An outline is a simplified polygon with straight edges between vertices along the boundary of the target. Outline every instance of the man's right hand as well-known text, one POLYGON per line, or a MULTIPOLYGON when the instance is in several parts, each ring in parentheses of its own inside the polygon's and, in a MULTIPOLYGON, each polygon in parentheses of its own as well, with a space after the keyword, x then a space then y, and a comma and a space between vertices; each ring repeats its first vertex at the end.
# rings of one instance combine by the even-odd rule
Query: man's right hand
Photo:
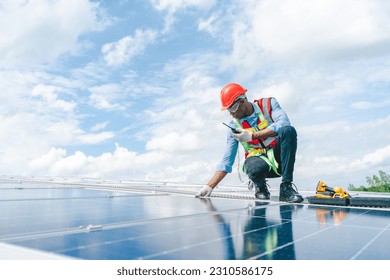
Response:
POLYGON ((206 185, 202 187, 195 196, 196 197, 209 197, 211 194, 213 190, 214 189, 207 185, 206 185))
POLYGON ((234 138, 240 142, 248 142, 253 140, 253 133, 247 130, 239 128, 236 128, 236 131, 239 133, 234 133, 231 131, 230 133, 234 138))

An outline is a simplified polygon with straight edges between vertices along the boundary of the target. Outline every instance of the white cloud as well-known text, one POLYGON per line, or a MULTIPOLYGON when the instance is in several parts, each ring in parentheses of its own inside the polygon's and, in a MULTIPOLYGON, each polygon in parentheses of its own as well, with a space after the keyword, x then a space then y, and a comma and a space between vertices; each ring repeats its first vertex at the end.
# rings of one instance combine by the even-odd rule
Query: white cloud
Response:
POLYGON ((205 31, 211 34, 211 35, 215 35, 217 31, 216 23, 217 21, 218 15, 214 14, 209 17, 210 18, 205 19, 201 18, 198 22, 198 30, 201 31, 205 31))
POLYGON ((355 109, 361 110, 365 110, 383 108, 388 108, 390 103, 390 99, 386 99, 384 100, 380 100, 376 102, 362 101, 355 102, 351 104, 351 107, 355 109))
POLYGON ((44 170, 51 166, 57 161, 66 156, 66 150, 59 148, 51 148, 49 152, 48 153, 33 159, 28 163, 30 169, 34 170, 44 170))
POLYGON ((172 131, 168 131, 165 133, 160 135, 160 137, 151 140, 146 143, 146 149, 153 151, 155 150, 164 152, 175 153, 185 153, 183 152, 191 153, 196 152, 202 150, 206 143, 202 142, 200 138, 198 133, 192 132, 179 133, 172 131))
MULTIPOLYGON (((298 155, 297 166, 295 174, 297 179, 308 182, 311 180, 313 185, 317 180, 325 180, 333 184, 342 185, 347 188, 349 183, 356 185, 364 185, 365 177, 371 174, 377 173, 378 170, 386 170, 390 167, 389 156, 389 148, 388 143, 390 139, 387 132, 389 128, 389 117, 370 119, 356 123, 353 119, 349 120, 345 119, 341 121, 330 121, 326 116, 334 114, 333 112, 328 114, 321 120, 316 121, 313 125, 307 126, 302 123, 297 126, 298 134, 298 155)), ((359 111, 353 115, 355 116, 361 115, 359 111)))
MULTIPOLYGON (((190 57, 186 56, 175 61, 165 67, 162 76, 175 76, 178 83, 169 89, 169 94, 160 95, 154 103, 150 103, 143 115, 144 130, 137 131, 136 135, 131 135, 132 139, 136 139, 144 141, 146 152, 138 153, 118 145, 113 153, 109 153, 102 151, 101 155, 89 156, 82 151, 69 155, 65 155, 46 165, 35 163, 39 168, 31 171, 34 175, 46 172, 53 175, 102 177, 111 178, 141 178, 153 180, 190 181, 202 180, 206 181, 214 168, 223 150, 224 139, 216 136, 210 137, 210 135, 223 134, 225 130, 221 123, 227 115, 219 110, 218 96, 219 86, 215 86, 215 79, 205 74, 214 70, 214 63, 206 63, 211 59, 201 58, 199 62, 197 55, 190 57), (207 155, 207 160, 202 159, 207 155), (80 164, 74 162, 79 160, 80 164), (202 133, 198 133, 200 129, 202 133)), ((104 85, 90 88, 91 93, 106 96, 119 103, 120 97, 123 92, 123 86, 104 85), (118 96, 114 94, 111 97, 110 92, 117 92, 118 96)), ((148 85, 153 88, 153 84, 148 85)))
POLYGON ((79 135, 75 138, 77 139, 79 144, 95 144, 100 143, 106 140, 111 139, 115 136, 115 133, 111 131, 105 131, 98 133, 92 134, 88 134, 83 131, 82 131, 81 135, 79 135))
POLYGON ((317 164, 319 164, 320 162, 320 164, 324 163, 328 164, 329 163, 337 163, 339 160, 340 159, 336 156, 330 156, 320 157, 316 156, 318 157, 314 157, 313 162, 317 164))
POLYGON ((370 153, 364 155, 361 159, 353 161, 351 164, 352 169, 353 168, 358 168, 356 169, 362 170, 368 166, 372 167, 373 166, 377 166, 384 163, 388 166, 390 165, 390 145, 383 147, 376 150, 370 153))
POLYGON ((191 182, 198 183, 206 180, 213 168, 210 164, 204 161, 194 160, 188 160, 188 155, 181 156, 180 154, 168 153, 156 150, 149 152, 140 154, 116 144, 114 152, 106 152, 96 156, 89 156, 81 151, 76 151, 74 154, 68 155, 65 150, 58 148, 51 148, 47 153, 32 159, 28 163, 30 173, 25 175, 44 176, 68 176, 100 178, 111 179, 118 179, 141 178, 145 180, 156 180, 176 182, 191 182), (165 164, 170 161, 172 164, 165 164))
POLYGON ((292 95, 293 91, 292 87, 289 83, 285 82, 283 82, 283 83, 271 85, 269 87, 265 87, 259 95, 262 96, 269 96, 274 97, 279 101, 282 103, 293 102, 293 100, 291 100, 295 97, 292 95))
POLYGON ((57 148, 53 148, 47 153, 30 161, 30 165, 31 171, 35 174, 45 175, 49 174, 55 176, 85 176, 89 177, 118 178, 122 176, 128 176, 140 172, 144 174, 146 166, 153 169, 165 160, 164 156, 157 152, 149 154, 138 154, 116 144, 114 153, 106 152, 96 157, 87 155, 81 151, 77 151, 73 154, 67 155, 65 151, 57 148))
POLYGON ((104 85, 95 86, 88 89, 91 93, 89 97, 90 104, 98 109, 110 111, 119 110, 117 111, 122 111, 126 109, 128 105, 126 99, 127 96, 125 90, 121 85, 117 84, 102 84, 104 85))
MULTIPOLYGON (((236 75, 241 79, 249 79, 257 75, 273 73, 275 69, 282 72, 284 67, 293 67, 296 63, 300 64, 304 63, 321 69, 323 63, 333 63, 349 61, 364 58, 369 58, 386 54, 390 44, 390 21, 388 15, 390 11, 390 6, 382 1, 375 1, 363 0, 358 2, 351 0, 338 1, 334 0, 320 2, 307 0, 297 2, 285 0, 269 0, 261 1, 249 0, 241 5, 236 4, 232 13, 221 16, 220 21, 224 21, 230 16, 231 28, 224 24, 224 29, 220 29, 218 33, 226 40, 230 39, 233 48, 231 54, 226 57, 225 68, 230 69, 236 69, 236 75), (272 67, 278 65, 277 69, 272 67)), ((299 71, 300 66, 296 65, 299 71)))
POLYGON ((184 9, 189 7, 193 7, 201 9, 208 9, 215 5, 216 1, 217 0, 151 0, 152 3, 156 9, 160 11, 165 10, 170 10, 174 12, 180 9, 184 9))
POLYGON ((175 15, 178 11, 193 8, 204 10, 207 10, 214 6, 217 2, 216 0, 150 0, 155 9, 161 12, 166 10, 167 14, 165 20, 165 25, 162 31, 163 34, 169 32, 176 19, 175 15))
POLYGON ((114 137, 116 133, 109 131, 102 131, 89 133, 80 127, 81 117, 77 114, 78 102, 73 93, 73 84, 64 78, 37 71, 20 71, 2 70, 0 77, 0 119, 0 146, 4 150, 0 160, 0 165, 3 172, 25 174, 28 170, 27 162, 33 158, 41 156, 53 147, 92 144, 100 143, 114 137), (62 96, 70 99, 63 101, 62 96))
POLYGON ((388 28, 390 23, 388 19, 389 6, 377 5, 384 2, 366 1, 355 1, 351 0, 339 1, 333 0, 318 2, 306 0, 298 3, 284 0, 270 1, 260 1, 255 10, 250 12, 254 15, 257 14, 262 16, 253 16, 253 27, 254 43, 259 46, 267 53, 282 55, 284 59, 290 56, 299 56, 303 58, 309 55, 320 56, 326 56, 341 52, 345 55, 352 50, 364 49, 373 45, 387 43, 390 38, 390 32, 388 28))
POLYGON ((141 30, 137 29, 134 36, 127 36, 123 38, 116 42, 103 45, 102 49, 102 53, 107 64, 113 66, 120 65, 129 61, 135 56, 142 53, 148 45, 153 43, 157 36, 157 32, 151 29, 147 30, 141 30))
POLYGON ((106 128, 109 123, 108 121, 104 122, 97 123, 89 129, 92 131, 98 131, 103 129, 106 128))
POLYGON ((0 65, 32 65, 50 62, 54 60, 60 55, 65 53, 77 51, 79 44, 79 39, 84 33, 101 29, 106 24, 98 19, 98 11, 99 5, 86 0, 69 0, 47 1, 41 0, 39 1, 3 1, 1 5, 0 14, 0 25, 2 28, 0 34, 0 65))
POLYGON ((77 104, 74 102, 70 102, 59 99, 56 93, 56 91, 60 89, 57 86, 39 84, 32 89, 31 95, 35 97, 41 97, 43 102, 43 106, 47 108, 60 109, 66 112, 70 112, 74 110, 77 104))

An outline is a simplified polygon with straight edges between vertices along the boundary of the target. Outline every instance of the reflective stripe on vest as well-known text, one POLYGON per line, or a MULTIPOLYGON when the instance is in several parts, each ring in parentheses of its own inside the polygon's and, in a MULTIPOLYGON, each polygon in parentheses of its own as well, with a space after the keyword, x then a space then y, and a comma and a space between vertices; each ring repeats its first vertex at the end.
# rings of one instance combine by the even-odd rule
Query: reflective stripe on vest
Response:
MULTIPOLYGON (((261 106, 259 106, 261 110, 264 115, 264 116, 268 121, 272 123, 274 122, 271 113, 271 98, 263 98, 259 100, 257 100, 257 103, 261 103, 261 106)), ((255 101, 256 103, 256 100, 255 101)))

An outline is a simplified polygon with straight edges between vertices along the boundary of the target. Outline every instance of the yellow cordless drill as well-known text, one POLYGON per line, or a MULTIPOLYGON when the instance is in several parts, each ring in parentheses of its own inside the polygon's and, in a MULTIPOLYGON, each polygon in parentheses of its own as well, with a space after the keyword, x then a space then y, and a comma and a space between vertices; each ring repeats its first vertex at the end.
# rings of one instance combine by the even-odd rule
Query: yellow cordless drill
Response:
POLYGON ((316 189, 316 197, 321 198, 350 198, 351 196, 343 189, 339 187, 336 187, 332 188, 326 185, 327 184, 319 180, 319 182, 316 189))

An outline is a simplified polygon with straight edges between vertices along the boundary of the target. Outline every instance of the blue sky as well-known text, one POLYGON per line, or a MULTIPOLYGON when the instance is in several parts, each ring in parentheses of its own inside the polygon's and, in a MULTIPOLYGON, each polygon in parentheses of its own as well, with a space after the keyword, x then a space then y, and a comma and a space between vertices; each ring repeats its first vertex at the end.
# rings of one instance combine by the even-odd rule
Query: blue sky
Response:
MULTIPOLYGON (((228 113, 220 111, 219 91, 227 83, 234 81, 246 86, 250 100, 272 95, 277 98, 298 131, 299 144, 294 181, 300 189, 313 189, 320 179, 333 186, 364 185, 366 176, 371 176, 381 170, 390 173, 390 96, 390 5, 387 1, 353 0, 302 1, 272 0, 255 1, 177 0, 90 1, 86 0, 26 0, 12 1, 2 0, 0 5, 0 172, 5 175, 86 177, 116 179, 159 180, 192 183, 207 183, 223 153, 226 129, 221 123, 230 119, 228 113)), ((224 184, 240 184, 236 165, 233 174, 224 180, 224 184)), ((271 187, 277 187, 277 181, 270 181, 271 187)))

